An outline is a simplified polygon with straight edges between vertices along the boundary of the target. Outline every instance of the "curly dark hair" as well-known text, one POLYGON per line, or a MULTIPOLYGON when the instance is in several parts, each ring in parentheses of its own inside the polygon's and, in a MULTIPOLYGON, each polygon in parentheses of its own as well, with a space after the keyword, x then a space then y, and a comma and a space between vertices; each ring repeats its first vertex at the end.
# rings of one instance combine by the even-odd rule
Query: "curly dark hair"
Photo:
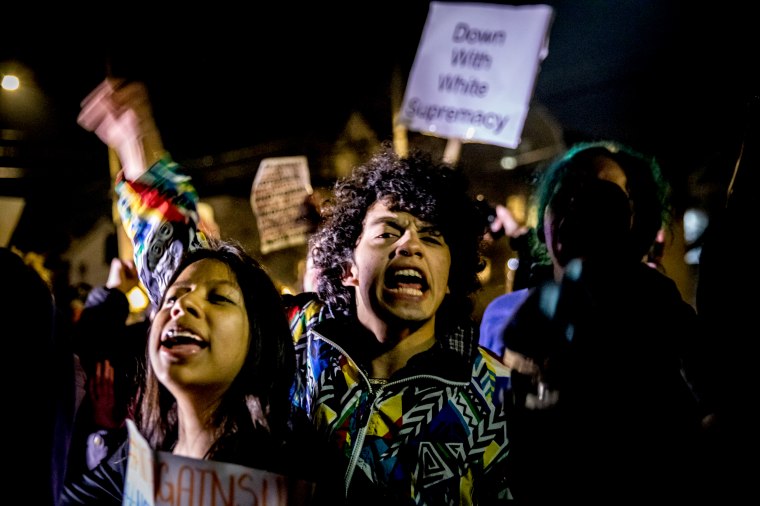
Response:
POLYGON ((475 202, 468 194, 468 183, 465 176, 447 164, 433 162, 431 155, 414 149, 404 158, 396 154, 387 140, 376 153, 365 163, 356 167, 351 175, 337 182, 331 199, 326 203, 320 228, 312 235, 310 249, 315 267, 321 272, 317 284, 317 291, 321 299, 340 311, 350 314, 355 312, 353 288, 343 286, 342 281, 362 232, 367 211, 377 201, 384 200, 392 210, 407 212, 440 228, 451 253, 451 266, 449 276, 449 290, 444 305, 470 315, 473 307, 472 294, 481 287, 477 274, 484 268, 480 249, 483 233, 480 214, 475 202))
MULTIPOLYGON (((208 247, 190 251, 184 256, 167 286, 172 286, 180 273, 192 264, 204 259, 218 260, 229 267, 242 291, 250 327, 250 346, 242 368, 213 414, 213 422, 217 429, 217 438, 206 456, 211 459, 264 468, 269 466, 267 451, 277 449, 286 436, 289 411, 288 393, 295 373, 295 351, 281 297, 270 276, 256 259, 246 253, 240 245, 232 241, 210 240, 208 247)), ((142 394, 137 407, 138 427, 155 449, 169 451, 177 438, 177 403, 168 389, 159 382, 152 368, 148 367, 143 374, 142 394)))
POLYGON ((633 217, 631 230, 632 238, 632 254, 638 259, 643 258, 652 246, 660 228, 671 221, 671 210, 668 202, 669 188, 662 175, 660 167, 656 160, 618 142, 610 141, 577 143, 547 168, 542 176, 536 193, 537 211, 537 219, 536 232, 542 248, 544 243, 543 230, 544 212, 563 185, 570 184, 577 185, 584 179, 597 177, 596 161, 601 157, 607 158, 615 162, 622 168, 627 180, 627 189, 633 217))

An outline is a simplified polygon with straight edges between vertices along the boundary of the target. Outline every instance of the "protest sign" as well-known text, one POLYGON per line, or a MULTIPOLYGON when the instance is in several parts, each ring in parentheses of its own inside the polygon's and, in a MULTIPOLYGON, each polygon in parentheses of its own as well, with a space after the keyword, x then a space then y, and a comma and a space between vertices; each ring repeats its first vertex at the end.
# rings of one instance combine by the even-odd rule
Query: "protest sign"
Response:
POLYGON ((305 204, 312 191, 306 157, 297 156, 293 157, 280 157, 263 159, 260 164, 253 183, 251 194, 251 206, 256 217, 259 232, 261 253, 265 254, 289 247, 307 243, 311 224, 305 217, 305 204))
POLYGON ((517 149, 528 110, 540 64, 548 53, 548 37, 554 10, 548 5, 532 5, 518 6, 474 3, 466 4, 431 2, 428 16, 407 85, 399 118, 409 129, 443 137, 482 142, 517 149))
POLYGON ((247 506, 278 506, 309 505, 313 492, 313 484, 270 472, 227 463, 176 456, 170 453, 152 450, 131 419, 127 421, 129 436, 129 452, 123 506, 201 506, 224 505, 247 506))

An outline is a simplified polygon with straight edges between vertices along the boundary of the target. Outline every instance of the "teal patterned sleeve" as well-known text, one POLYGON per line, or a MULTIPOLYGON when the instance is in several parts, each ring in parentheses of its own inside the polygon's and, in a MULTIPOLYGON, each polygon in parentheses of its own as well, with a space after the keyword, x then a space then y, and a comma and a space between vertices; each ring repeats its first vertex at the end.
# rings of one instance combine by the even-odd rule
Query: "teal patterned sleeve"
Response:
POLYGON ((134 247, 135 264, 141 281, 147 290, 151 302, 157 307, 160 303, 162 294, 172 274, 184 252, 207 246, 206 238, 199 229, 200 218, 197 210, 198 196, 189 176, 183 174, 180 167, 167 154, 135 181, 127 181, 120 173, 114 186, 118 197, 117 206, 122 223, 134 247))

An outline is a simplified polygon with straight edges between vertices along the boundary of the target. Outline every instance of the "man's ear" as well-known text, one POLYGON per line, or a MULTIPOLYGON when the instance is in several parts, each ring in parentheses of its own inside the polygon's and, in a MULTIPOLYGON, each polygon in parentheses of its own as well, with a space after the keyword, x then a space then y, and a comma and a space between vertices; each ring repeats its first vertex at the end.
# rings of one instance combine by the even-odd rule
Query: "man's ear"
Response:
POLYGON ((348 262, 343 268, 342 282, 343 286, 351 286, 358 287, 359 282, 358 277, 358 270, 353 262, 348 262))

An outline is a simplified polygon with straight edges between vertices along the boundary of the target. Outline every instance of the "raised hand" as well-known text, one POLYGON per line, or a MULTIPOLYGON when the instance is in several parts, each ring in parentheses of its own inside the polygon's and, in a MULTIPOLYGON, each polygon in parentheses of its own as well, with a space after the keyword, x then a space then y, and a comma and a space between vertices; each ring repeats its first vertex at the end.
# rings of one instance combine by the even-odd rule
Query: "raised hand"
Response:
POLYGON ((133 288, 138 285, 139 280, 133 260, 124 260, 117 258, 113 258, 111 262, 108 278, 105 286, 108 288, 115 288, 126 294, 133 288))
POLYGON ((513 238, 522 235, 528 231, 528 226, 520 225, 510 210, 506 207, 502 205, 496 205, 495 210, 496 218, 490 223, 490 233, 496 233, 501 230, 508 237, 513 238))
POLYGON ((162 141, 154 120, 152 110, 147 91, 143 83, 126 81, 122 79, 107 78, 92 91, 81 103, 81 110, 77 120, 82 127, 93 132, 107 145, 116 151, 119 156, 125 176, 128 180, 136 179, 165 154, 162 141))
POLYGON ((114 370, 109 361, 105 360, 96 364, 95 373, 94 377, 90 378, 88 382, 88 392, 93 406, 94 420, 97 425, 104 428, 115 428, 121 426, 121 421, 114 418, 115 395, 114 390, 114 370))

